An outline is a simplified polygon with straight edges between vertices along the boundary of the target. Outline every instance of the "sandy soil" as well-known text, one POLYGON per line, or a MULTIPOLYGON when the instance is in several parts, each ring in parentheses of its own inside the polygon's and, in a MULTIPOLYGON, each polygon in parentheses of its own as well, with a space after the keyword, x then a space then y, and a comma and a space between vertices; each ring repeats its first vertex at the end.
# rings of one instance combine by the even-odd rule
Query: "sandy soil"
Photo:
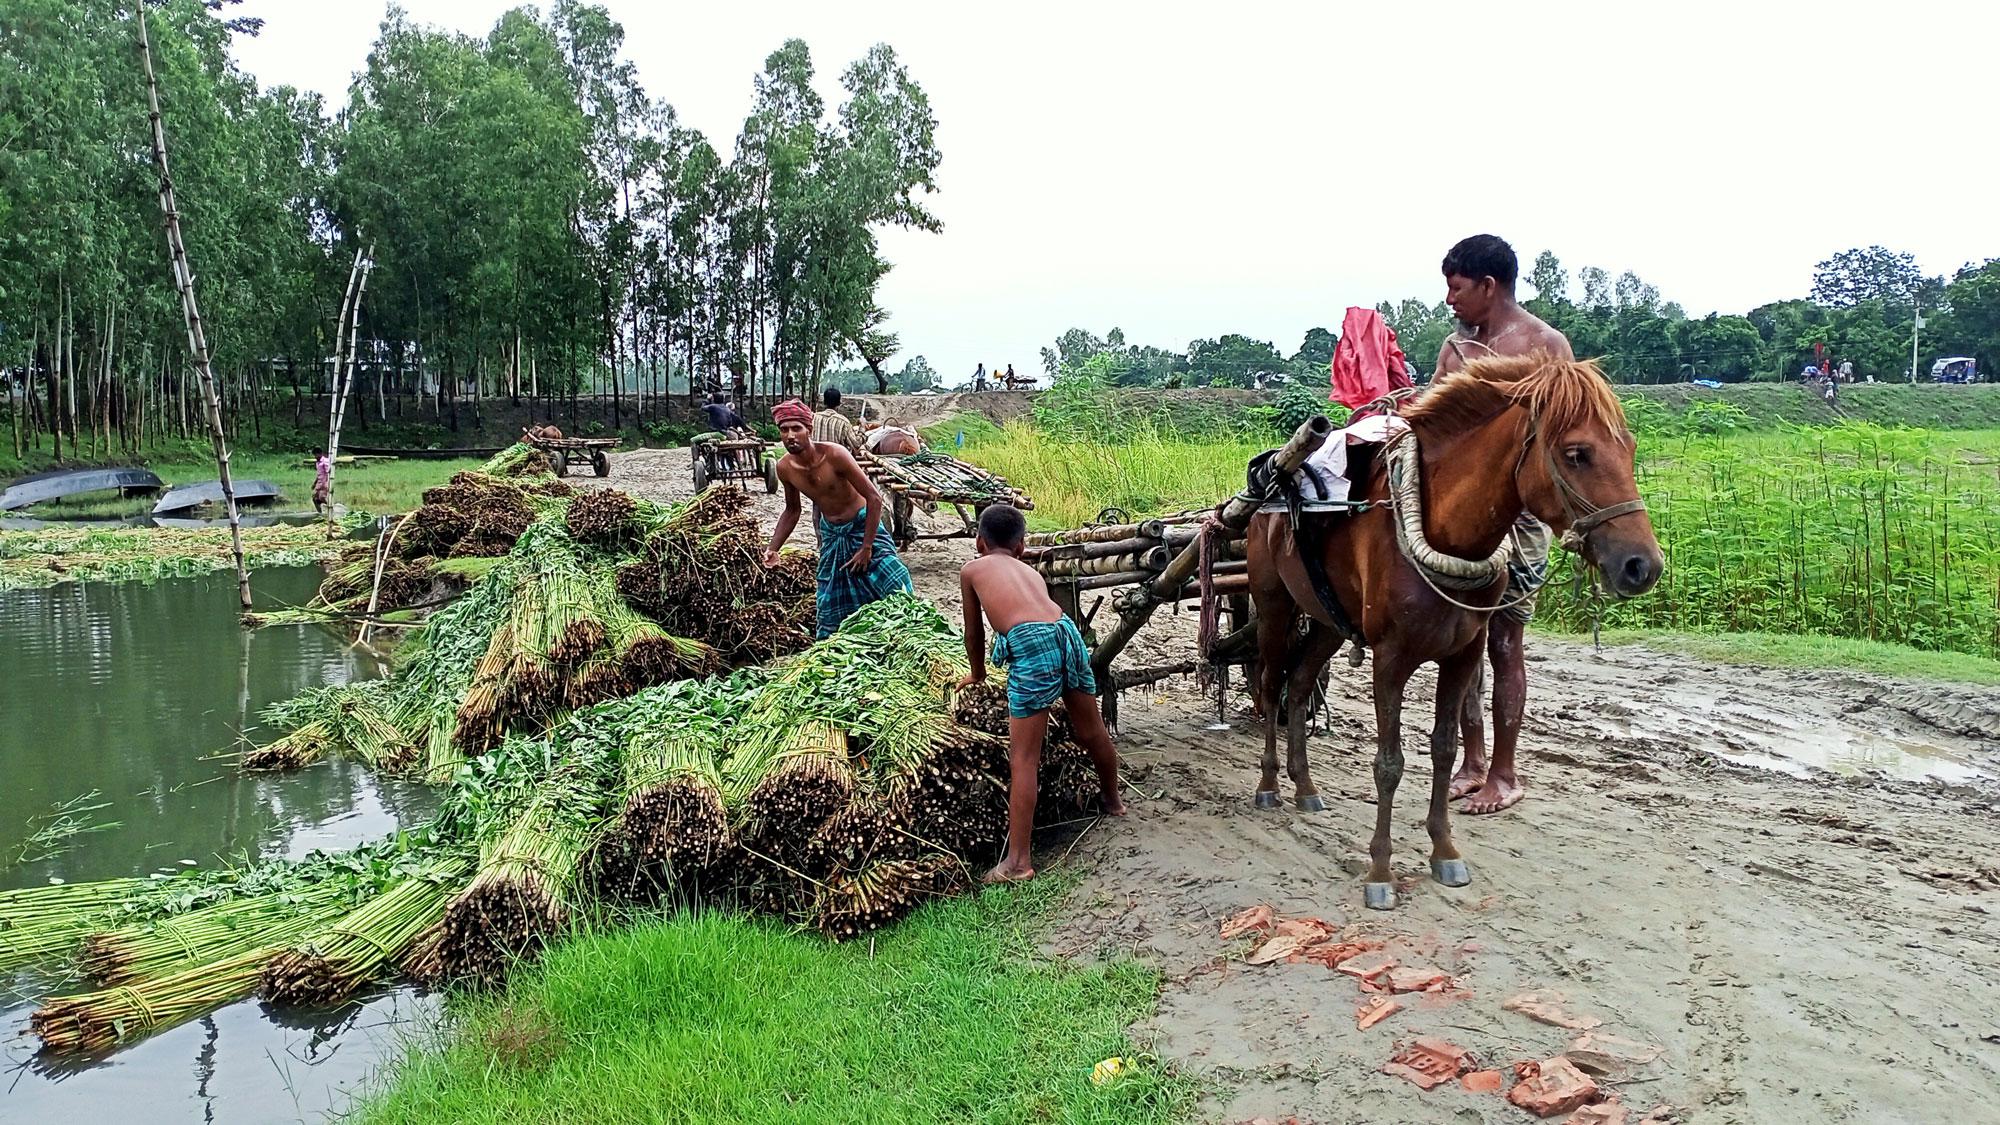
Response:
MULTIPOLYGON (((1561 1053, 1577 1034, 1502 1008, 1526 990, 1554 990, 1570 1014, 1603 1022, 1596 1032, 1662 1048, 1660 1057, 1605 1082, 1638 1117, 1661 1104, 1691 1123, 2000 1121, 2000 744, 2000 693, 1847 674, 1719 665, 1637 648, 1610 649, 1531 639, 1529 713, 1522 742, 1529 799, 1507 814, 1454 821, 1475 882, 1453 891, 1428 880, 1422 808, 1428 786, 1429 678, 1414 681, 1406 712, 1409 765, 1395 815, 1401 902, 1393 913, 1362 910, 1359 880, 1374 815, 1366 673, 1336 661, 1335 698, 1312 751, 1326 812, 1252 809, 1261 730, 1232 695, 1229 731, 1211 731, 1216 703, 1186 679, 1126 694, 1119 737, 1133 816, 1094 823, 1041 859, 1081 871, 1081 884, 1048 947, 1067 957, 1139 956, 1167 977, 1158 1013, 1134 1032, 1145 1049, 1206 1083, 1205 1120, 1345 1122, 1527 1122, 1535 1119, 1500 1096, 1448 1084, 1427 1092, 1379 1069, 1400 1044, 1422 1034, 1450 1040, 1490 1067, 1561 1053), (1450 992, 1401 996, 1404 1008, 1365 1031, 1356 1029, 1357 982, 1314 962, 1246 964, 1254 940, 1220 938, 1224 918, 1261 903, 1391 941, 1404 957, 1453 974, 1450 992)), ((686 450, 623 454, 607 484, 667 499, 689 493, 686 450)), ((970 548, 954 542, 921 545, 907 556, 922 590, 956 613, 956 569, 970 548)), ((1156 664, 1192 651, 1193 615, 1159 615, 1134 647, 1134 662, 1156 664)))

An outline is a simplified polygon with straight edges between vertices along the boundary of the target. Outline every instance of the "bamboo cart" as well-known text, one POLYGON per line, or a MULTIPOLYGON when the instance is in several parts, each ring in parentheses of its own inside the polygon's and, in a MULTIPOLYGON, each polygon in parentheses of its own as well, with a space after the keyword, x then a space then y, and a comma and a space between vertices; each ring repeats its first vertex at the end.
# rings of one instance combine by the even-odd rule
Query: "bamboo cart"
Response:
POLYGON ((974 537, 979 513, 994 503, 1007 503, 1026 512, 1034 507, 1032 499, 995 474, 945 454, 928 450, 913 454, 887 457, 865 451, 857 455, 861 465, 891 503, 890 529, 897 545, 905 548, 916 541, 974 537), (959 527, 943 532, 919 532, 914 515, 919 504, 934 511, 938 505, 949 505, 959 519, 959 527))
MULTIPOLYGON (((1030 535, 1023 559, 1043 575, 1057 604, 1075 620, 1088 639, 1107 722, 1116 723, 1119 690, 1195 671, 1205 662, 1222 686, 1217 707, 1224 705, 1230 669, 1240 667, 1247 682, 1255 682, 1256 625, 1250 602, 1245 537, 1248 522, 1266 498, 1239 493, 1212 510, 1133 522, 1106 522, 1074 530, 1030 535), (1206 595, 1214 599, 1217 624, 1211 646, 1195 660, 1113 671, 1111 665, 1160 607, 1205 600, 1201 569, 1205 550, 1209 558, 1206 595), (1095 620, 1108 603, 1113 620, 1105 630, 1094 630, 1095 620)), ((1296 432, 1272 460, 1280 474, 1295 471, 1334 432, 1330 420, 1317 415, 1296 432)))

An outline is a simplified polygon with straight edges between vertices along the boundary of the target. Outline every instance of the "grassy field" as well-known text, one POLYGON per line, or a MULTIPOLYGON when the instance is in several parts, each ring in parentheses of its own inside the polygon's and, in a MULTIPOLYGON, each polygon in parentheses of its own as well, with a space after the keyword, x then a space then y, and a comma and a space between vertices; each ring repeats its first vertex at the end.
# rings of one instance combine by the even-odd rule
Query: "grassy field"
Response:
MULTIPOLYGON (((336 500, 351 511, 373 513, 405 511, 417 506, 422 490, 443 482, 460 469, 476 468, 480 461, 362 460, 340 466, 336 474, 336 500)), ((230 460, 234 480, 263 479, 278 485, 282 493, 274 511, 310 511, 314 471, 310 454, 235 453, 230 460)), ((46 519, 113 518, 150 513, 153 498, 122 499, 98 496, 41 505, 16 514, 46 519)), ((205 452, 197 453, 177 451, 138 461, 171 486, 216 479, 215 463, 205 452)))
MULTIPOLYGON (((1663 584, 1648 597, 1605 607, 1609 626, 1707 634, 1749 632, 1813 635, 1890 642, 1922 650, 2000 658, 2000 430, 1892 430, 1863 423, 1768 429, 1742 425, 1740 409, 1708 406, 1676 414, 1658 406, 1630 411, 1640 439, 1641 486, 1669 564, 1663 584)), ((1134 518, 1212 505, 1240 488, 1245 462, 1277 437, 1180 440, 1145 425, 1118 442, 1056 440, 1026 421, 984 428, 954 420, 932 431, 966 432, 964 456, 1005 476, 1036 500, 1029 522, 1038 530, 1078 526, 1113 508, 1134 518)), ((1571 630, 1585 628, 1597 606, 1571 591, 1568 555, 1561 553, 1540 611, 1542 621, 1571 630)))
POLYGON ((835 945, 770 924, 710 912, 582 937, 554 949, 540 967, 523 973, 503 995, 469 1003, 436 1042, 416 1044, 359 1120, 375 1123, 623 1123, 675 1121, 784 1122, 994 1122, 1149 1123, 1180 1119, 1196 1095, 1192 1083, 1142 1064, 1130 1077, 1100 1088, 1089 1079, 1101 1059, 1134 1054, 1124 1029, 1151 1011, 1158 979, 1134 963, 1085 968, 1049 963, 1034 952, 1034 936, 1065 889, 1059 878, 934 904, 872 942, 835 945))

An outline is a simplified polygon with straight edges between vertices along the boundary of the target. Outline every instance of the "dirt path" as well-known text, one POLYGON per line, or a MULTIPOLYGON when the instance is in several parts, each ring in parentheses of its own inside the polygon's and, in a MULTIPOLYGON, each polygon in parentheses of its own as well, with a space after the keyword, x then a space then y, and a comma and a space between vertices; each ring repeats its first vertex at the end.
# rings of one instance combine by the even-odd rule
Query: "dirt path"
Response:
MULTIPOLYGON (((1393 914, 1363 911, 1358 880, 1373 819, 1372 714, 1364 704, 1366 674, 1338 662, 1328 733, 1313 740, 1314 775, 1329 803, 1324 813, 1258 812, 1250 804, 1262 734, 1238 709, 1228 731, 1210 731, 1215 706, 1186 680, 1127 694, 1119 741, 1135 815, 1097 823, 1062 846, 1083 880, 1049 948, 1067 957, 1139 956, 1167 977, 1158 1014, 1134 1031, 1145 1048, 1208 1084, 1205 1119, 1340 1122, 1526 1122, 1534 1119, 1499 1096, 1447 1084, 1429 1092, 1379 1070, 1398 1044, 1420 1034, 1447 1038, 1491 1067, 1560 1053, 1576 1034, 1503 1009, 1502 1002, 1530 989, 1553 990, 1606 1033, 1663 1048, 1661 1057, 1608 1084, 1634 1112, 1667 1103, 1692 1123, 2000 1121, 2000 768, 2000 693, 1820 672, 1722 666, 1635 648, 1605 650, 1539 638, 1531 640, 1529 716, 1522 740, 1529 799, 1503 816, 1454 820, 1475 883, 1454 891, 1428 881, 1422 807, 1429 780, 1430 679, 1414 681, 1406 718, 1409 767, 1396 809, 1396 866, 1405 894, 1393 914), (1356 982, 1315 963, 1245 964, 1249 941, 1220 939, 1221 920, 1258 904, 1399 940, 1407 959, 1424 959, 1456 975, 1454 993, 1404 996, 1405 1008, 1365 1031, 1356 1029, 1356 982)), ((645 451, 620 457, 609 483, 665 498, 687 495, 686 451, 645 451)), ((923 544, 908 558, 922 591, 956 612, 956 571, 966 544, 923 544)), ((1155 618, 1134 659, 1152 664, 1192 649, 1192 616, 1155 618)))

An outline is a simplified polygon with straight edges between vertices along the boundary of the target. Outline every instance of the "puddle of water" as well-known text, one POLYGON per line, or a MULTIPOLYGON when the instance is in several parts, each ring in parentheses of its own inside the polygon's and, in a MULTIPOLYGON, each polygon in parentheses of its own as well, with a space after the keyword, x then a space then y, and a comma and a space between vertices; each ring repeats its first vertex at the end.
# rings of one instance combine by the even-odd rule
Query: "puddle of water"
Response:
MULTIPOLYGON (((347 846, 377 838, 428 813, 433 795, 425 787, 382 779, 348 762, 335 762, 280 777, 244 777, 231 761, 203 760, 231 750, 262 708, 314 685, 368 678, 378 670, 331 635, 314 629, 240 630, 231 573, 148 583, 83 583, 0 593, 0 651, 8 655, 0 686, 0 753, 8 781, 0 790, 0 865, 14 859, 31 818, 93 790, 108 807, 91 815, 120 826, 75 837, 61 856, 0 870, 0 888, 129 876, 246 855, 255 860, 347 846)), ((348 1106, 345 1092, 368 1075, 430 1001, 407 989, 388 990, 331 1014, 268 1013, 251 999, 87 1065, 51 1066, 24 1032, 27 1015, 51 983, 24 976, 0 1002, 0 1120, 73 1120, 109 1115, 133 1121, 256 1122, 321 1119, 348 1106)), ((320 574, 313 568, 259 570, 252 578, 261 604, 298 604, 310 597, 320 574)))
POLYGON ((1875 774, 1902 781, 1968 782, 2000 778, 2000 762, 1968 746, 1955 747, 1897 736, 1866 728, 1864 716, 1837 717, 1839 700, 1788 700, 1785 705, 1727 690, 1708 696, 1699 696, 1694 688, 1677 686, 1640 707, 1598 713, 1605 726, 1625 732, 1642 733, 1708 749, 1725 760, 1802 777, 1821 770, 1844 776, 1875 774))

